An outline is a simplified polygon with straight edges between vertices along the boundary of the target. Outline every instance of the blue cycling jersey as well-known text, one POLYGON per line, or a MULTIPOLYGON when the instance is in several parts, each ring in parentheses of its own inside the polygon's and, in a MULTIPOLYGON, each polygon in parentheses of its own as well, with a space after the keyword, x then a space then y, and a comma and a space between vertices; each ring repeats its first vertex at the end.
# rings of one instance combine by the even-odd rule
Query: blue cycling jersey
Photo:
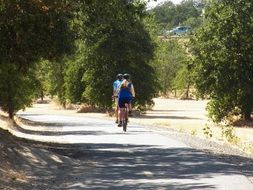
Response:
POLYGON ((119 79, 115 81, 114 81, 113 86, 113 90, 115 93, 121 84, 122 82, 122 80, 119 80, 119 79))
POLYGON ((127 87, 123 87, 123 86, 120 87, 120 91, 118 96, 120 97, 118 98, 122 98, 133 97, 132 92, 131 94, 132 83, 128 83, 127 87))

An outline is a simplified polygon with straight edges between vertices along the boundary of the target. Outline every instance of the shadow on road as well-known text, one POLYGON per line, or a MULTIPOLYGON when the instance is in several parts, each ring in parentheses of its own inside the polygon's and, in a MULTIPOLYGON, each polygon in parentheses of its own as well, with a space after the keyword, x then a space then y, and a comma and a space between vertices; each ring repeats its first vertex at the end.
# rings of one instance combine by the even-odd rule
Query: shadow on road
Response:
MULTIPOLYGON (((18 169, 25 171, 30 178, 27 183, 23 183, 20 189, 36 189, 77 190, 81 189, 98 190, 121 189, 119 190, 140 189, 179 190, 202 189, 216 189, 215 185, 210 185, 210 181, 215 176, 224 174, 229 175, 233 175, 240 174, 241 170, 250 168, 253 159, 244 158, 239 156, 228 156, 231 162, 224 162, 218 157, 224 157, 224 155, 208 155, 200 151, 189 148, 164 148, 157 146, 129 145, 111 144, 93 144, 57 145, 36 143, 32 146, 23 142, 19 149, 9 149, 10 154, 15 154, 17 159, 15 163, 18 169), (202 183, 197 180, 205 178, 206 183, 202 183), (239 164, 233 160, 240 160, 239 164)), ((9 183, 6 189, 12 189, 9 183)), ((245 174, 253 175, 252 171, 245 174)))
MULTIPOLYGON (((122 138, 126 138, 128 134, 134 140, 144 136, 143 141, 147 139, 147 134, 138 127, 132 131, 121 136, 116 132, 109 133, 116 128, 111 128, 107 131, 101 129, 111 127, 111 121, 103 121, 96 123, 85 130, 79 131, 77 127, 87 124, 82 120, 77 120, 75 117, 76 122, 65 123, 64 126, 71 124, 72 128, 68 131, 58 131, 59 133, 52 131, 37 131, 22 129, 26 133, 35 133, 39 135, 47 134, 54 138, 70 134, 77 138, 78 134, 82 138, 87 138, 86 134, 91 136, 92 140, 100 135, 111 134, 105 138, 113 138, 114 143, 102 143, 98 140, 96 144, 89 143, 61 144, 40 143, 31 141, 10 140, 14 145, 7 144, 3 146, 7 155, 14 159, 10 164, 18 171, 23 171, 27 177, 27 181, 12 181, 9 179, 0 179, 0 189, 32 190, 30 189, 41 190, 47 189, 54 190, 81 190, 85 189, 90 190, 137 190, 141 189, 156 190, 168 190, 217 189, 217 185, 222 184, 222 179, 228 183, 228 176, 244 175, 253 176, 252 159, 239 156, 208 154, 204 152, 190 148, 186 146, 175 145, 170 147, 163 144, 151 145, 134 144, 132 141, 127 144, 120 144, 115 139, 116 134, 119 141, 122 138), (93 132, 94 125, 96 127, 93 132)), ((147 140, 152 143, 156 140, 151 138, 147 140)), ((5 171, 0 169, 0 174, 5 171)), ((50 128, 50 124, 44 128, 50 128)), ((65 118, 64 123, 69 118, 65 118)), ((157 137, 152 134, 153 138, 157 137)), ((53 127, 55 123, 51 123, 53 127)))

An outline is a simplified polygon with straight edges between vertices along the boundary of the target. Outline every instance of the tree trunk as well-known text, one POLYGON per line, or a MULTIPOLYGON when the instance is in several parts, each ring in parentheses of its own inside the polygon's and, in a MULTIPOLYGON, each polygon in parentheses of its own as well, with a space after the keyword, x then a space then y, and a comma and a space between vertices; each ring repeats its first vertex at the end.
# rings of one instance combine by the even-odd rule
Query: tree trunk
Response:
POLYGON ((243 109, 242 110, 243 119, 246 120, 251 120, 251 115, 252 109, 250 105, 245 105, 243 109))
POLYGON ((10 119, 13 119, 14 117, 14 107, 13 102, 11 98, 12 97, 8 97, 8 114, 10 119))
POLYGON ((190 84, 188 82, 186 92, 186 99, 189 99, 189 94, 190 84))
POLYGON ((242 108, 241 106, 242 115, 244 120, 251 120, 252 106, 252 102, 251 95, 246 95, 244 98, 244 102, 242 102, 242 108))
POLYGON ((246 120, 251 120, 251 112, 244 112, 243 115, 243 119, 246 120))
MULTIPOLYGON (((9 118, 13 120, 14 116, 14 107, 13 98, 11 94, 10 90, 9 88, 8 91, 8 100, 7 104, 8 108, 8 112, 9 118)), ((8 87, 10 88, 10 86, 8 87)))
POLYGON ((40 96, 42 103, 44 99, 44 94, 43 90, 41 90, 40 96))
POLYGON ((9 108, 8 112, 10 120, 11 119, 15 118, 14 117, 14 110, 11 108, 9 108))

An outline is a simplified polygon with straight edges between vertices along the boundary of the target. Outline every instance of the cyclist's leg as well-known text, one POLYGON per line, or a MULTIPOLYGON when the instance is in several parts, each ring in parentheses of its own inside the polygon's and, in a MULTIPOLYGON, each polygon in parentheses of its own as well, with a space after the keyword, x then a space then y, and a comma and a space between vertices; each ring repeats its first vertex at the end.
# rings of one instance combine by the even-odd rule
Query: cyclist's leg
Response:
POLYGON ((123 121, 124 117, 124 106, 125 108, 124 98, 119 98, 119 105, 118 103, 119 109, 119 117, 118 115, 119 121, 118 127, 119 125, 119 127, 122 126, 123 121))
POLYGON ((126 98, 126 104, 125 102, 126 110, 125 108, 126 115, 125 113, 126 119, 127 124, 129 121, 129 109, 131 105, 130 106, 132 98, 131 97, 127 97, 129 98, 126 98))
POLYGON ((127 108, 127 104, 125 104, 124 113, 123 126, 123 131, 126 132, 127 126, 127 120, 128 118, 127 113, 128 115, 127 108))
POLYGON ((116 123, 118 123, 118 114, 119 116, 118 111, 119 113, 118 99, 119 98, 115 97, 115 107, 116 105, 115 109, 116 123))
POLYGON ((129 104, 128 110, 129 116, 132 116, 132 102, 133 98, 131 98, 133 97, 129 98, 129 103, 128 106, 129 104))
POLYGON ((129 102, 125 104, 126 108, 125 111, 126 113, 125 114, 127 123, 129 121, 129 117, 127 116, 129 116, 128 112, 129 108, 129 102))
POLYGON ((128 111, 130 116, 131 116, 132 106, 130 102, 128 105, 128 111))

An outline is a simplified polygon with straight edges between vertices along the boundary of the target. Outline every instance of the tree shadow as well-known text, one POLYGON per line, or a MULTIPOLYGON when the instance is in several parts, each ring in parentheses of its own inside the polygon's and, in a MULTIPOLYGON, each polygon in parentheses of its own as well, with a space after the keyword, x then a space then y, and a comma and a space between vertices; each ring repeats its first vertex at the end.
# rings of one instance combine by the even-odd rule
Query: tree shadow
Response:
MULTIPOLYGON (((84 189, 95 190, 100 190, 118 189, 122 190, 135 189, 147 189, 151 190, 158 189, 172 190, 211 189, 218 189, 212 182, 215 177, 224 175, 228 176, 236 175, 240 175, 242 170, 247 169, 246 175, 253 175, 253 170, 249 171, 249 167, 252 167, 252 159, 236 156, 207 154, 203 152, 189 148, 169 148, 157 146, 134 145, 126 144, 86 144, 60 145, 35 143, 32 145, 25 143, 21 143, 19 150, 15 149, 10 149, 11 154, 16 155, 15 163, 17 168, 24 171, 30 178, 29 182, 22 185, 22 189, 27 189, 78 190, 84 189), (225 162, 218 158, 222 156, 229 158, 231 162, 225 162), (205 178, 205 183, 198 180, 205 178)), ((8 184, 10 188, 12 184, 8 184)))
MULTIPOLYGON (((207 154, 201 151, 185 147, 176 147, 132 144, 106 143, 87 143, 65 144, 40 143, 32 141, 22 141, 15 139, 15 146, 8 146, 7 151, 9 155, 13 158, 12 164, 16 169, 24 172, 28 177, 26 183, 16 181, 12 183, 9 181, 0 181, 0 189, 14 189, 21 190, 39 189, 62 190, 81 190, 85 189, 90 190, 107 190, 116 189, 125 190, 132 189, 136 190, 141 189, 155 190, 156 189, 167 190, 216 189, 218 188, 214 181, 223 176, 229 177, 242 174, 252 176, 253 172, 252 165, 253 161, 252 159, 239 156, 207 154)), ((98 128, 93 131, 86 130, 84 131, 75 131, 63 132, 58 135, 64 135, 69 133, 76 135, 83 135, 83 139, 87 135, 105 135, 106 133, 98 128)), ((57 136, 58 134, 54 132, 50 134, 57 136)), ((233 185, 233 181, 229 181, 229 185, 233 185)), ((81 125, 77 121, 75 125, 81 125)), ((131 134, 132 132, 124 134, 126 135, 131 134)), ((139 137, 137 132, 136 138, 139 137)))
POLYGON ((150 119, 170 119, 185 120, 202 120, 204 119, 194 117, 180 116, 175 116, 161 115, 157 116, 159 115, 142 115, 141 118, 150 119))

